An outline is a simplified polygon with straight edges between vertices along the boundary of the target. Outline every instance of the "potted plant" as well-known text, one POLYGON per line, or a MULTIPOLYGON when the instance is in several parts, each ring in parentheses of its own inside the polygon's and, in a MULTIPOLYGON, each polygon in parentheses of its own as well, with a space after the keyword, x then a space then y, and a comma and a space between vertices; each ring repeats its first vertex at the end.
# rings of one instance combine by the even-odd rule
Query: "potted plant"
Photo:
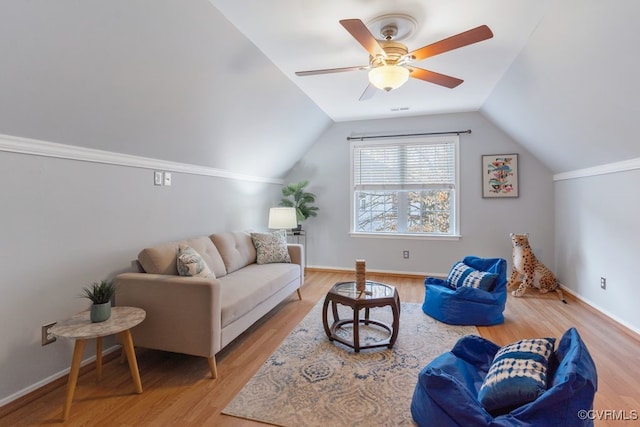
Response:
POLYGON ((318 207, 310 205, 315 202, 316 195, 312 193, 304 190, 310 182, 307 179, 297 183, 291 183, 282 188, 282 192, 283 198, 281 199, 280 206, 287 207, 295 207, 298 223, 298 227, 293 231, 300 231, 302 222, 310 217, 314 217, 317 216, 318 207))
POLYGON ((90 318, 93 323, 102 322, 108 320, 111 314, 111 299, 115 292, 115 284, 110 281, 103 280, 100 282, 95 282, 89 287, 84 287, 81 296, 87 298, 92 301, 92 305, 90 309, 90 318))

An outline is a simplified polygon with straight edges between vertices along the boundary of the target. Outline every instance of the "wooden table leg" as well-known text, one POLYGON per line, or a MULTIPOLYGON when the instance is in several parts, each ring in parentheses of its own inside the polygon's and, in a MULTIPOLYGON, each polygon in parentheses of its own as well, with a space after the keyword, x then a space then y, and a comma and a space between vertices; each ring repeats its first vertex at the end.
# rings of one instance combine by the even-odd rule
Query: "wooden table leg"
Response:
POLYGON ((68 382, 65 403, 62 417, 64 421, 68 420, 70 412, 71 403, 72 403, 81 363, 84 350, 87 341, 83 339, 76 339, 74 349, 68 382))
POLYGON ((359 334, 359 309, 355 307, 353 307, 353 339, 355 353, 360 351, 359 334))
POLYGON ((340 320, 337 306, 337 304, 332 298, 331 302, 333 319, 334 323, 339 321, 340 320))
POLYGON ((102 337, 97 337, 96 340, 96 369, 97 381, 101 380, 102 374, 102 337))
POLYGON ((126 330, 121 332, 120 333, 124 347, 127 357, 131 375, 133 379, 135 387, 137 393, 142 393, 142 386, 133 344, 132 336, 130 330, 126 330))
MULTIPOLYGON (((324 330, 330 341, 333 341, 333 339, 331 331, 328 322, 327 313, 330 300, 328 296, 326 296, 323 305, 322 315, 322 319, 324 330)), ((335 317, 334 320, 335 322, 335 317)))
POLYGON ((392 332, 390 337, 389 342, 388 348, 392 348, 397 338, 399 331, 400 314, 401 310, 401 305, 399 295, 395 294, 394 302, 391 305, 393 315, 392 332))

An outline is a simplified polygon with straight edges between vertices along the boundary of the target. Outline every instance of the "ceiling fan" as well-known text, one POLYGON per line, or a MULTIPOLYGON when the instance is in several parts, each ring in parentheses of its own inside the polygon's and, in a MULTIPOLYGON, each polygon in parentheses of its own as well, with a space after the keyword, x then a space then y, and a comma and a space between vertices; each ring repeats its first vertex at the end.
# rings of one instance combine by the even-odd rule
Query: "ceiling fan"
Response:
MULTIPOLYGON (((362 70, 369 70, 369 84, 360 98, 361 101, 372 97, 377 89, 390 91, 401 86, 411 77, 449 88, 454 88, 461 84, 463 80, 414 66, 413 62, 418 61, 494 37, 492 31, 485 24, 412 51, 398 41, 398 15, 393 15, 393 19, 384 22, 384 16, 376 19, 384 23, 380 29, 381 39, 376 39, 364 23, 358 19, 347 19, 338 21, 369 53, 369 64, 360 66, 313 70, 296 72, 296 76, 306 76, 362 70)), ((414 19, 401 15, 400 23, 404 19, 415 23, 414 19)), ((407 38, 405 33, 402 38, 407 38)))

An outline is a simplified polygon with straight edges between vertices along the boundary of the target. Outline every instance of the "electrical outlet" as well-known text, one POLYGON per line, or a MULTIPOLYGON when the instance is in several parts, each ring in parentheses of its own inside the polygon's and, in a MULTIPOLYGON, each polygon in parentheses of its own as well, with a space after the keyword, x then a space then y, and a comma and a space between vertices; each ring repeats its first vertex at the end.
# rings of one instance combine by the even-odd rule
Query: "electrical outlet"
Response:
POLYGON ((164 172, 164 185, 167 186, 171 186, 172 182, 172 174, 169 172, 164 172))
POLYGON ((606 290, 606 279, 605 277, 601 277, 600 280, 600 285, 601 289, 606 290))
POLYGON ((159 186, 161 186, 163 182, 163 176, 162 172, 158 171, 154 171, 154 185, 159 186))
POLYGON ((42 346, 44 346, 52 343, 56 341, 57 338, 51 333, 51 328, 58 322, 54 322, 49 324, 45 325, 42 326, 41 335, 41 340, 42 346))
POLYGON ((410 251, 408 250, 404 250, 403 253, 403 258, 405 259, 409 259, 410 257, 410 251))

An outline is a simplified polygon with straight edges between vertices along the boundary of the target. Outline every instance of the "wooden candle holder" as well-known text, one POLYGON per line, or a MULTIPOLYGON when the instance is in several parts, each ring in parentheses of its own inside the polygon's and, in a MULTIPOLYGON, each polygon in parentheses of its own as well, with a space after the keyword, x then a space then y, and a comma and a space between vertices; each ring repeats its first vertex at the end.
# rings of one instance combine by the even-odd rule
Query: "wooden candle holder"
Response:
POLYGON ((359 258, 356 262, 356 288, 358 292, 365 292, 366 282, 365 274, 366 276, 365 260, 359 258))

